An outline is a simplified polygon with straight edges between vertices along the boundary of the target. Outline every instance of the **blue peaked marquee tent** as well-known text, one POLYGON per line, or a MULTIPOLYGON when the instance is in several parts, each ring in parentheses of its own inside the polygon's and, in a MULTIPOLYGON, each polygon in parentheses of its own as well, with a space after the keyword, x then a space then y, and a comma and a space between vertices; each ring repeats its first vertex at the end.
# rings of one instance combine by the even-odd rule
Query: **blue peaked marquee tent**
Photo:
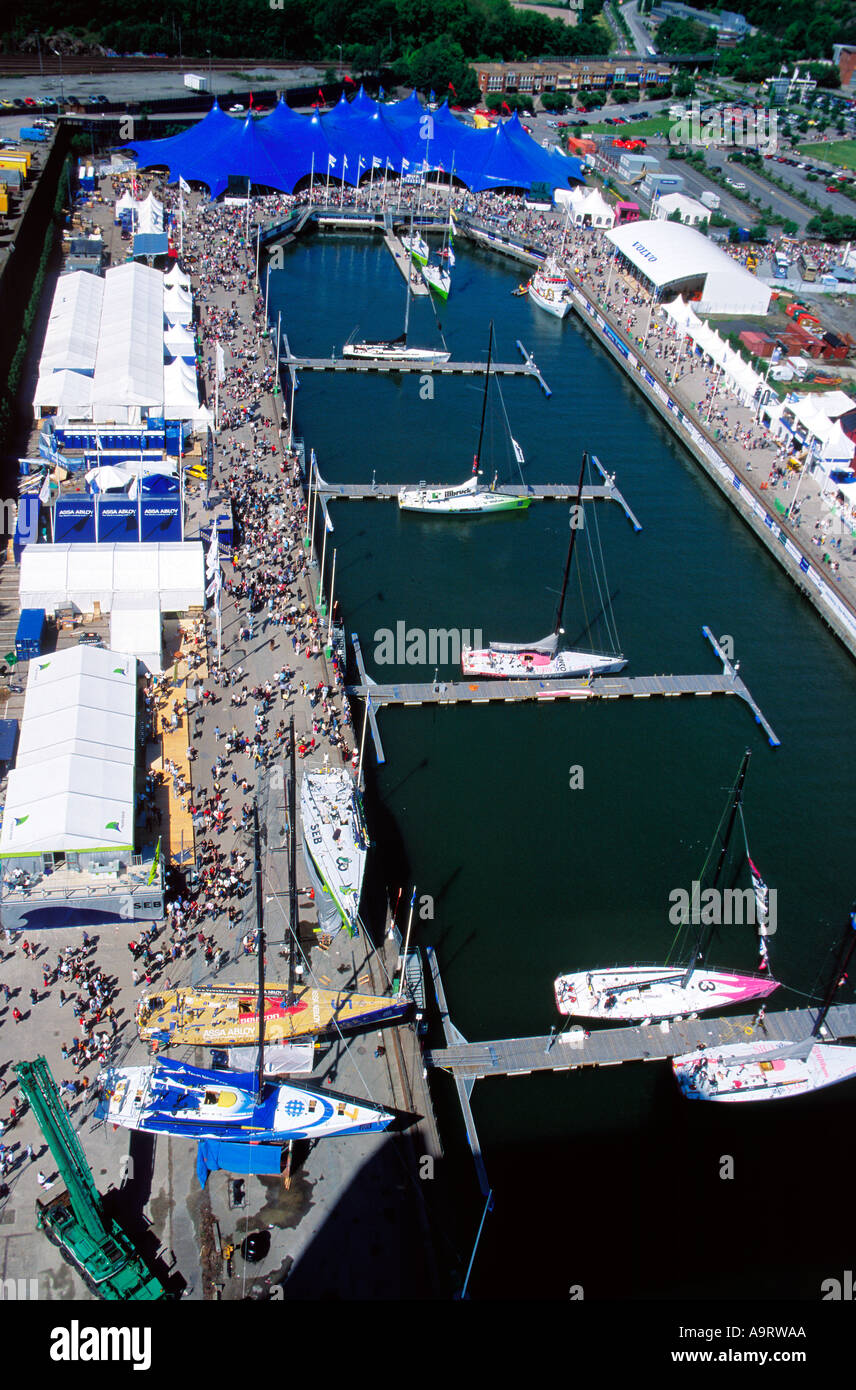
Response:
POLYGON ((222 194, 231 178, 291 193, 304 178, 332 179, 356 186, 372 169, 406 176, 437 171, 454 177, 475 192, 505 188, 530 189, 537 183, 560 189, 584 182, 581 161, 556 151, 546 151, 527 134, 516 115, 490 129, 476 130, 457 120, 445 102, 436 112, 425 111, 415 93, 398 103, 378 104, 361 89, 350 103, 343 94, 336 106, 325 114, 300 115, 282 99, 270 116, 237 120, 225 114, 215 101, 209 113, 196 125, 174 137, 128 144, 125 148, 136 152, 138 168, 166 166, 172 183, 180 177, 207 185, 213 199, 222 194))

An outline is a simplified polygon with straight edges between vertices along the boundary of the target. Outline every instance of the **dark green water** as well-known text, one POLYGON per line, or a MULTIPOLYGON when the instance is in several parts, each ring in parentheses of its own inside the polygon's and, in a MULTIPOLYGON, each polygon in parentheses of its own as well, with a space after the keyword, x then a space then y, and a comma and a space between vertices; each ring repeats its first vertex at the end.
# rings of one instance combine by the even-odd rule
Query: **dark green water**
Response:
MULTIPOLYGON (((754 750, 744 799, 751 854, 778 896, 778 930, 770 945, 774 972, 787 984, 770 1006, 798 1005, 826 973, 853 899, 850 737, 856 671, 834 638, 573 315, 562 324, 509 293, 523 276, 513 265, 462 249, 448 306, 439 313, 454 358, 483 359, 493 317, 499 360, 519 360, 515 339, 532 351, 554 395, 548 401, 532 380, 505 379, 503 392, 513 434, 524 448, 529 481, 575 480, 583 449, 599 455, 645 527, 636 535, 615 504, 596 509, 627 674, 717 670, 701 624, 732 637, 743 677, 783 743, 775 752, 737 699, 388 711, 379 716, 387 762, 376 771, 375 831, 393 898, 401 882, 434 899, 434 918, 419 925, 419 940, 437 948, 453 1020, 471 1040, 547 1033, 556 1022, 551 983, 559 971, 663 957, 671 941, 669 893, 697 876, 745 747, 754 750), (583 767, 584 788, 569 788, 570 765, 583 767)), ((569 1285, 582 1284, 586 1297, 817 1297, 821 1278, 837 1276, 852 1257, 852 1222, 818 1220, 819 1195, 850 1179, 847 1146, 840 1143, 856 1094, 854 1085, 778 1106, 695 1106, 679 1100, 668 1066, 658 1064, 552 1077, 481 1081, 474 1090, 474 1111, 497 1201, 485 1230, 471 1286, 473 1297, 566 1297, 569 1285), (719 1177, 722 1155, 734 1156, 734 1179, 719 1177)), ((348 631, 357 631, 374 677, 432 680, 434 667, 374 666, 375 634, 402 621, 413 628, 482 628, 486 639, 533 639, 550 631, 568 532, 567 506, 542 502, 523 514, 466 523, 401 515, 393 503, 334 505, 337 588, 348 631)), ((433 400, 422 400, 417 375, 395 379, 305 374, 297 396, 296 431, 316 450, 322 475, 330 481, 460 481, 468 474, 478 432, 480 380, 436 377, 433 400)), ((358 337, 395 337, 403 324, 404 282, 378 239, 317 237, 293 249, 271 281, 272 317, 280 307, 293 351, 325 356, 359 326, 358 337)), ((449 1246, 467 1258, 481 1208, 451 1085, 441 1076, 436 1091, 444 1136, 460 1188, 459 1226, 449 1246)), ((486 472, 512 477, 502 413, 492 407, 484 454, 486 472)), ((752 934, 725 928, 712 960, 751 969, 757 960, 752 934)), ((419 299, 411 311, 411 342, 439 343, 429 302, 419 299)), ((564 624, 573 639, 584 637, 580 603, 572 588, 564 624)))

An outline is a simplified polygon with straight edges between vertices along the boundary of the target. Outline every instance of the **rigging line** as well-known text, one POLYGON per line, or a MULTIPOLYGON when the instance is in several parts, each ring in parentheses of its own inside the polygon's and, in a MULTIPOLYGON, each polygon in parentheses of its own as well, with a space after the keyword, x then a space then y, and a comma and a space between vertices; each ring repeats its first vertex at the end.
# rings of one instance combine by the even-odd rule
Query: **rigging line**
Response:
POLYGON ((598 516, 598 504, 593 502, 590 514, 593 518, 593 523, 597 548, 598 561, 594 571, 598 577, 598 586, 599 592, 601 577, 605 589, 606 599, 601 601, 604 608, 606 625, 611 639, 614 643, 614 651, 618 653, 621 649, 609 586, 598 516))
MULTIPOLYGON (((350 1043, 362 1035, 358 1034, 352 1035, 350 1039, 346 1038, 339 1025, 338 1021, 334 1014, 331 1026, 340 1042, 348 1053, 351 1059, 370 1100, 374 1104, 379 1105, 375 1098, 355 1056, 350 1050, 350 1043)), ((317 988, 323 988, 311 967, 298 941, 298 948, 307 964, 311 976, 317 988)), ((285 911, 280 901, 275 897, 274 901, 285 920, 285 911)))
POLYGON ((504 417, 508 440, 512 442, 512 452, 517 463, 518 471, 522 482, 525 486, 525 480, 523 476, 522 466, 513 445, 513 438, 508 415, 498 374, 495 379, 504 417))
MULTIPOLYGON (((610 627, 607 603, 601 588, 601 578, 593 551, 593 547, 588 525, 585 522, 585 513, 583 517, 584 523, 585 541, 589 558, 589 565, 598 606, 598 615, 602 614, 606 631, 607 643, 603 643, 598 629, 597 639, 602 646, 608 646, 613 643, 613 634, 610 627)), ((617 651, 617 645, 612 648, 617 651)))

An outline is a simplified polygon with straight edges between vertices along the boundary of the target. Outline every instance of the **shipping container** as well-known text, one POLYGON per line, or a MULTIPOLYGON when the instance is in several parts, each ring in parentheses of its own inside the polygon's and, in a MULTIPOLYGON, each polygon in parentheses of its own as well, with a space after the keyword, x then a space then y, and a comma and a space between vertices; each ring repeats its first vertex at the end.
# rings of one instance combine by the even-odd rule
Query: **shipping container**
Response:
POLYGON ((30 659, 42 655, 42 646, 46 621, 46 611, 42 609, 23 609, 20 615, 15 640, 15 652, 19 661, 30 659))

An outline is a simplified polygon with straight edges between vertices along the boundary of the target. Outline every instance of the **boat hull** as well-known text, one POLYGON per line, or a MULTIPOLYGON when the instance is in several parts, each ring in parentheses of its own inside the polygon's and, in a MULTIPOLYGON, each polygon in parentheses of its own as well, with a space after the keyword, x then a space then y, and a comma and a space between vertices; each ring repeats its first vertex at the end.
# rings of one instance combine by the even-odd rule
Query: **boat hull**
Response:
POLYGON ((399 510, 417 512, 465 516, 527 510, 530 499, 526 497, 519 497, 487 489, 458 494, 450 493, 449 489, 439 488, 403 489, 398 494, 399 510))
POLYGON ((570 304, 559 289, 539 289, 534 280, 527 286, 530 299, 540 308, 559 319, 564 319, 570 308, 570 304))
POLYGON ((165 1060, 150 1066, 108 1069, 98 1076, 100 1095, 95 1112, 95 1118, 127 1129, 191 1139, 216 1139, 242 1143, 285 1143, 291 1140, 337 1137, 386 1129, 394 1117, 392 1113, 358 1100, 306 1085, 265 1082, 261 1104, 256 1099, 256 1078, 252 1073, 207 1070, 165 1060))
POLYGON ((462 671, 465 676, 487 679, 557 679, 591 675, 596 676, 620 671, 627 663, 623 656, 612 657, 591 653, 571 651, 560 652, 554 657, 535 651, 516 653, 497 652, 490 649, 478 650, 464 648, 462 652, 462 671))
MULTIPOLYGON (((137 1030, 142 1041, 170 1045, 201 1045, 215 1047, 258 1043, 259 1031, 257 986, 237 983, 202 989, 184 989, 152 993, 140 1000, 137 1009, 137 1030)), ((265 1041, 270 1044, 280 1044, 331 1031, 346 1031, 383 1022, 403 1016, 402 1005, 392 999, 346 991, 338 992, 300 985, 291 993, 285 985, 265 987, 265 1041)))
POLYGON ((402 363, 417 362, 442 364, 448 361, 451 355, 449 351, 434 351, 429 349, 407 348, 388 348, 381 344, 346 344, 343 349, 343 356, 346 357, 372 361, 376 360, 402 363))
POLYGON ((562 975, 553 982, 557 1008, 562 1015, 623 1022, 637 1022, 649 1018, 666 1018, 728 1006, 767 996, 778 987, 778 982, 769 977, 706 969, 694 970, 686 986, 682 987, 683 972, 680 967, 623 967, 562 975))
POLYGON ((422 271, 422 276, 431 291, 444 301, 448 299, 451 286, 451 278, 448 272, 427 265, 422 271))
POLYGON ((787 1056, 788 1045, 780 1042, 749 1042, 714 1052, 700 1051, 673 1058, 673 1071, 683 1095, 688 1098, 722 1102, 746 1103, 791 1098, 856 1078, 856 1048, 837 1045, 814 1044, 805 1056, 787 1056))
POLYGON ((356 935, 361 891, 369 842, 360 802, 352 776, 346 769, 329 769, 325 771, 305 773, 301 787, 301 813, 305 850, 310 857, 323 887, 330 895, 337 908, 342 923, 351 935, 356 935))

